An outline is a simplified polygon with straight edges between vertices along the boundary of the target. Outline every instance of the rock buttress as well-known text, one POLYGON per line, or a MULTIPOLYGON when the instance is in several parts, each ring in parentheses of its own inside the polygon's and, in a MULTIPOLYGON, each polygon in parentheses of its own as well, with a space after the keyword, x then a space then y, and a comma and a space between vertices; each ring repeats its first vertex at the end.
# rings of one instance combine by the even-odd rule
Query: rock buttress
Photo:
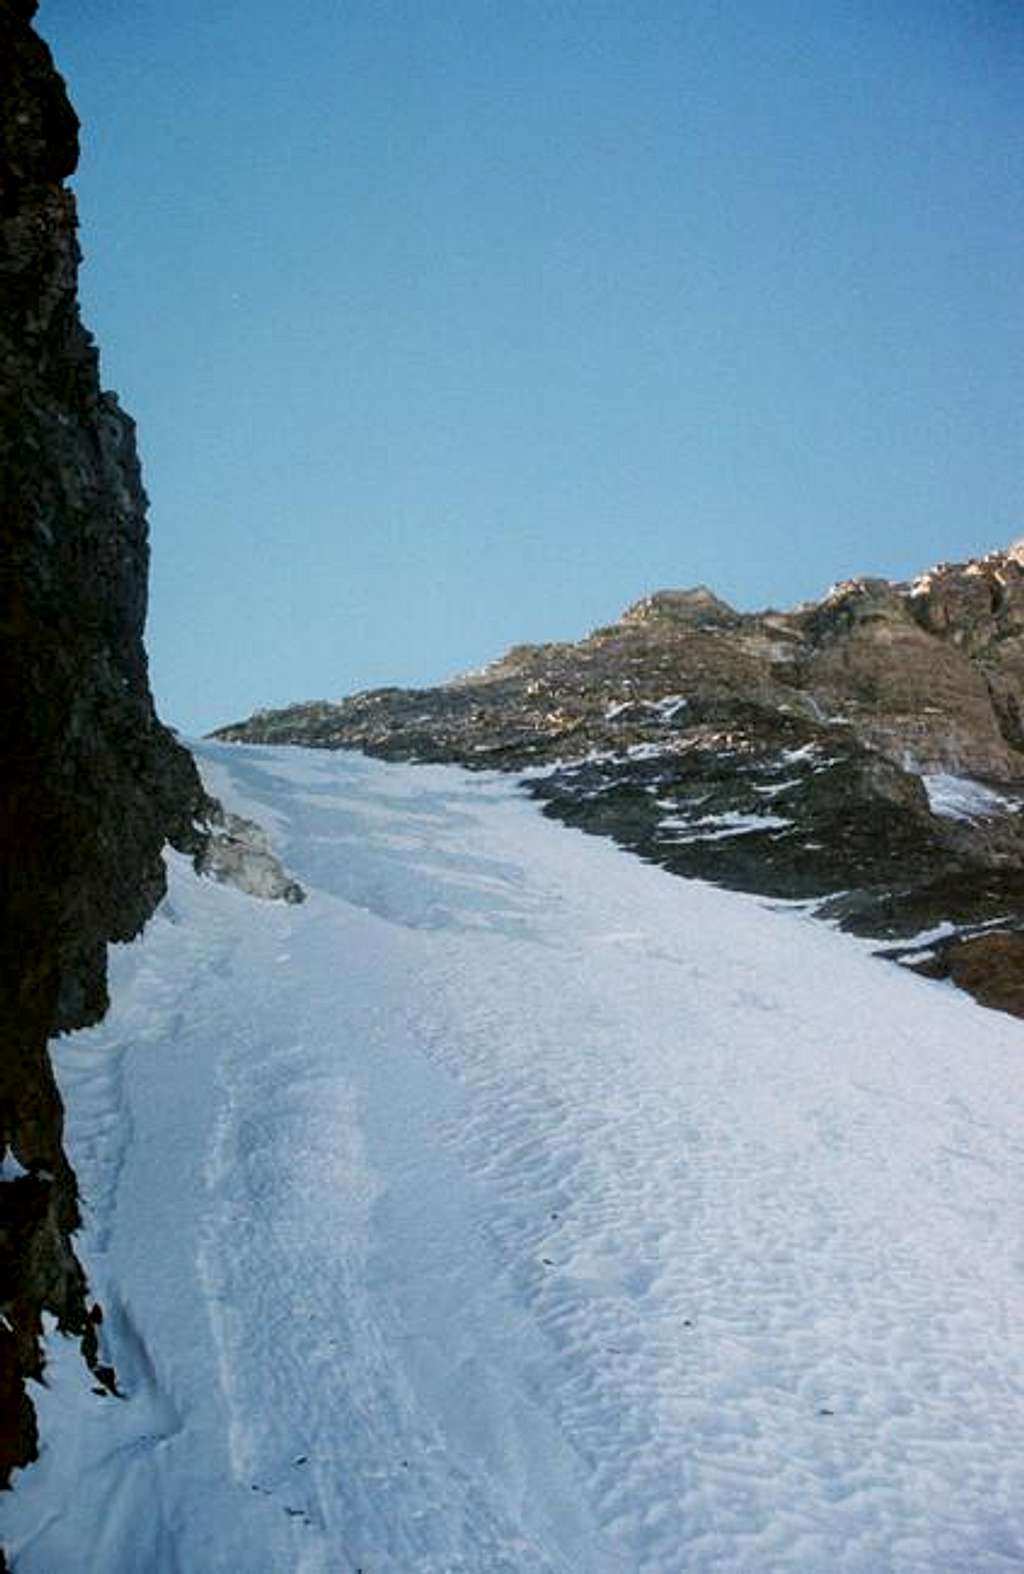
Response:
POLYGON ((99 384, 97 349, 80 321, 77 299, 78 250, 74 199, 63 183, 77 165, 78 123, 48 49, 31 28, 35 0, 0 0, 0 756, 0 1155, 12 1154, 27 1174, 0 1187, 0 1482, 36 1455, 36 1426, 24 1379, 41 1371, 40 1322, 45 1309, 90 1345, 85 1283, 69 1238, 79 1219, 75 1179, 62 1149, 62 1108, 46 1051, 50 1034, 95 1022, 106 1009, 106 943, 135 936, 164 892, 164 842, 195 851, 194 820, 207 806, 192 760, 157 719, 150 694, 143 641, 148 561, 146 507, 131 421, 99 384))

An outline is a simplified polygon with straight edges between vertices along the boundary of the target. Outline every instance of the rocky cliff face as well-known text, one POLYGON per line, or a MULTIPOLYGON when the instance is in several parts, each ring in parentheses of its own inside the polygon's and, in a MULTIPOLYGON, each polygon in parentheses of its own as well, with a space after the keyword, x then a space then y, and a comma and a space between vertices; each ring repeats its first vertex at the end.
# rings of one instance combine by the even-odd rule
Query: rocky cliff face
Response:
POLYGON ((95 1321, 68 1237, 77 1220, 76 1186, 62 1148, 62 1112, 45 1049, 49 1034, 95 1021, 105 1011, 105 944, 136 935, 164 891, 161 849, 166 841, 197 853, 202 839, 194 824, 208 806, 191 760, 154 716, 142 639, 148 567, 146 512, 132 423, 99 384, 96 348, 79 320, 76 293, 78 253, 74 199, 63 183, 77 161, 77 121, 47 49, 31 28, 35 0, 0 0, 0 525, 4 537, 0 597, 0 861, 3 883, 0 919, 0 1339, 0 1483, 35 1454, 35 1424, 23 1379, 40 1371, 39 1336, 43 1309, 85 1337, 85 1351, 95 1360, 95 1321))
POLYGON ((1024 930, 1024 545, 969 562, 938 567, 905 584, 863 578, 835 586, 821 601, 784 612, 740 614, 706 588, 659 591, 630 607, 618 622, 575 644, 517 647, 482 672, 429 691, 383 690, 256 715, 217 734, 225 739, 363 749, 380 756, 512 769, 543 767, 530 781, 552 815, 605 835, 679 873, 814 906, 822 915, 883 941, 902 960, 963 984, 988 1003, 1019 1012, 1024 1004, 1019 946, 1004 937, 1024 930))

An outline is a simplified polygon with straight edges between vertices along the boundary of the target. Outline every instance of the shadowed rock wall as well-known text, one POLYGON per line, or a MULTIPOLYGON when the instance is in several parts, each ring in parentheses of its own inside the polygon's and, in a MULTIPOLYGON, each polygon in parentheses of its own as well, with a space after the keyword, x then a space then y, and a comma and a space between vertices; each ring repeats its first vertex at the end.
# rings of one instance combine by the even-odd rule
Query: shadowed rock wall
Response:
POLYGON ((77 165, 78 123, 46 46, 31 29, 35 0, 0 1, 0 760, 0 1157, 18 1178, 0 1183, 0 1480, 35 1455, 35 1423, 22 1381, 40 1368, 38 1337, 44 1308, 77 1333, 89 1331, 84 1280, 68 1240, 77 1220, 76 1185, 62 1148, 62 1113, 45 1046, 50 1033, 97 1021, 106 1008, 106 943, 135 936, 164 892, 164 841, 196 852, 206 801, 191 759, 155 717, 143 644, 148 562, 146 509, 131 421, 99 384, 97 350, 79 319, 76 291, 78 255, 74 198, 62 183, 77 165))

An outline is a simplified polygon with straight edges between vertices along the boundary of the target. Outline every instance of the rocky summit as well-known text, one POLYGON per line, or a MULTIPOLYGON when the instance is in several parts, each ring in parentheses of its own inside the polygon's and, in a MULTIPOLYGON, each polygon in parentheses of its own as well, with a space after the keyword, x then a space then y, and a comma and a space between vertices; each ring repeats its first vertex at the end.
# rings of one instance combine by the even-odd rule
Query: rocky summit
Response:
POLYGON ((821 916, 877 941, 887 954, 934 977, 949 977, 989 1005, 1024 1015, 1024 542, 964 563, 940 565, 905 583, 865 577, 838 583, 821 600, 787 611, 737 612, 704 586, 649 595, 579 642, 518 646, 482 671, 425 690, 382 689, 265 712, 217 731, 222 740, 360 749, 387 759, 441 762, 518 771, 552 817, 615 841, 676 873, 811 906, 821 916))

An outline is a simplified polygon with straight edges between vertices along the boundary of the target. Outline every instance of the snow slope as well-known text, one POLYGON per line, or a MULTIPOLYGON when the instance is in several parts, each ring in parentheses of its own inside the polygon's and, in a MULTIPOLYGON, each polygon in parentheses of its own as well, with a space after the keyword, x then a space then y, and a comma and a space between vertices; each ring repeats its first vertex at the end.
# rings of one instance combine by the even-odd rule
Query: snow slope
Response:
POLYGON ((545 820, 510 782, 437 767, 390 767, 352 755, 201 745, 210 786, 265 825, 310 898, 301 908, 264 904, 203 881, 172 856, 170 895, 141 941, 113 955, 113 1008, 104 1024, 55 1045, 71 1150, 88 1208, 81 1245, 125 1398, 95 1395, 72 1343, 52 1334, 50 1385, 37 1393, 46 1448, 3 1505, 3 1534, 18 1574, 333 1571, 398 1574, 654 1571, 1000 1571, 1024 1568, 1024 1242, 1024 1033, 1020 1024, 872 958, 863 945, 800 916, 672 876, 545 820))

